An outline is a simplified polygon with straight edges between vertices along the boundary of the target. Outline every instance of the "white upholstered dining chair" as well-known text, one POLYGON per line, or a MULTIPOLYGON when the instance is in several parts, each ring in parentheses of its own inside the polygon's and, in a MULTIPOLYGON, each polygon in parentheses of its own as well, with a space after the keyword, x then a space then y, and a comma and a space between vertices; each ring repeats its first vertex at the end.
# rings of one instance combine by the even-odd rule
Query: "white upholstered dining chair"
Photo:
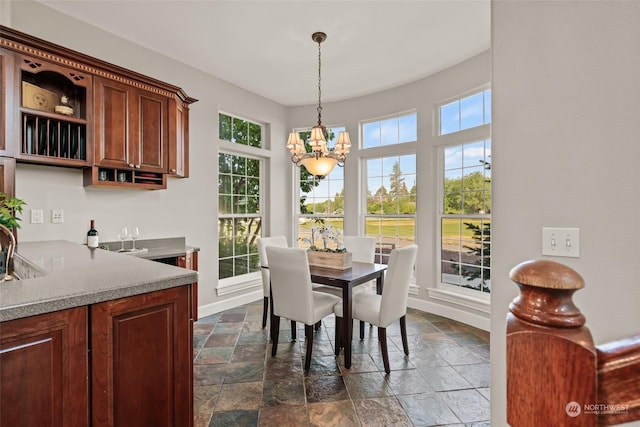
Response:
MULTIPOLYGON (((266 328, 266 323, 269 310, 270 284, 270 273, 268 260, 265 248, 268 246, 284 247, 288 247, 286 237, 284 236, 274 236, 270 237, 262 237, 258 239, 257 244, 262 275, 263 295, 263 311, 262 328, 266 328)), ((295 321, 291 320, 291 335, 292 339, 296 340, 296 326, 295 321)))
POLYGON ((325 293, 312 291, 311 279, 306 249, 267 246, 266 249, 271 279, 272 311, 271 315, 272 349, 272 356, 276 356, 279 332, 280 316, 305 324, 306 351, 305 366, 304 371, 308 371, 310 366, 315 324, 334 312, 334 306, 341 302, 341 298, 325 293))
MULTIPOLYGON (((385 372, 390 373, 386 334, 386 328, 393 322, 399 319, 404 353, 409 354, 406 330, 406 317, 409 285, 417 254, 418 246, 413 244, 406 247, 393 249, 391 253, 381 295, 361 292, 353 296, 352 305, 353 318, 368 322, 374 326, 378 327, 378 338, 380 342, 385 372)), ((343 309, 341 303, 335 306, 334 311, 336 315, 336 348, 342 347, 340 335, 343 309)))

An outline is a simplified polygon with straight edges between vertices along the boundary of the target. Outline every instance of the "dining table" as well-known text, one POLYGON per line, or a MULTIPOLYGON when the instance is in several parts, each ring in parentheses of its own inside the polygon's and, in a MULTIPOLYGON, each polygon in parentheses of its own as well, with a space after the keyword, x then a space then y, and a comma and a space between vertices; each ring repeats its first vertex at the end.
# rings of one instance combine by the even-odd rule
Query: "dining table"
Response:
POLYGON ((352 302, 353 288, 366 283, 372 280, 376 280, 376 292, 381 295, 384 283, 384 274, 388 265, 374 263, 352 262, 352 267, 345 270, 334 269, 310 265, 311 282, 343 289, 342 290, 343 310, 342 335, 344 337, 344 366, 350 369, 352 360, 352 351, 351 344, 353 331, 352 302))

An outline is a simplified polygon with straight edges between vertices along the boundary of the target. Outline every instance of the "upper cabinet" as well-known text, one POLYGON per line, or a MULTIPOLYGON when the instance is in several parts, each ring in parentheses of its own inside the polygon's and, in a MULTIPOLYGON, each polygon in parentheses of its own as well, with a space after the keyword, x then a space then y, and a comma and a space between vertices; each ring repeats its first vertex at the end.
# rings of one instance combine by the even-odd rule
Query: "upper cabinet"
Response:
POLYGON ((187 96, 180 88, 19 32, 0 25, 0 75, 3 91, 0 113, 6 123, 0 130, 0 155, 14 157, 17 161, 53 165, 84 168, 84 184, 91 186, 156 189, 166 188, 166 176, 188 177, 188 123, 189 105, 197 100, 187 96))

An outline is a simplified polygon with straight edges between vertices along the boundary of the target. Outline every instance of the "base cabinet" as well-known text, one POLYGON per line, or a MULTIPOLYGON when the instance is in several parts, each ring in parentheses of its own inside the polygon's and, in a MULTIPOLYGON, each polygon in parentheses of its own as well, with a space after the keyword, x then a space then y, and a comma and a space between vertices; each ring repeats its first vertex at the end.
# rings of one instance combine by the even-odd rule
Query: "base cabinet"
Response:
POLYGON ((190 341, 189 288, 183 286, 129 298, 105 302, 91 306, 92 426, 152 426, 156 427, 189 426, 193 424, 191 394, 192 349, 190 341))
POLYGON ((85 427, 89 425, 88 386, 87 376, 88 370, 87 307, 82 307, 5 322, 0 325, 0 427, 40 427, 44 426, 61 427, 85 427))
POLYGON ((5 322, 0 325, 0 427, 35 427, 126 426, 193 427, 192 318, 191 284, 72 309, 5 322))

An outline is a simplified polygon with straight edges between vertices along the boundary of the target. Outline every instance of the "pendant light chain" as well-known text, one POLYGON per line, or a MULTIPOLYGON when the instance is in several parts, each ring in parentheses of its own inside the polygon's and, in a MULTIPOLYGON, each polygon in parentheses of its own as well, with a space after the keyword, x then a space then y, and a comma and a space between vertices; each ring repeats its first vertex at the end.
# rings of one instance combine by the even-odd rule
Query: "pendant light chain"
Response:
POLYGON ((321 119, 322 106, 321 105, 321 41, 318 41, 318 105, 317 109, 318 115, 318 126, 322 126, 321 119))

